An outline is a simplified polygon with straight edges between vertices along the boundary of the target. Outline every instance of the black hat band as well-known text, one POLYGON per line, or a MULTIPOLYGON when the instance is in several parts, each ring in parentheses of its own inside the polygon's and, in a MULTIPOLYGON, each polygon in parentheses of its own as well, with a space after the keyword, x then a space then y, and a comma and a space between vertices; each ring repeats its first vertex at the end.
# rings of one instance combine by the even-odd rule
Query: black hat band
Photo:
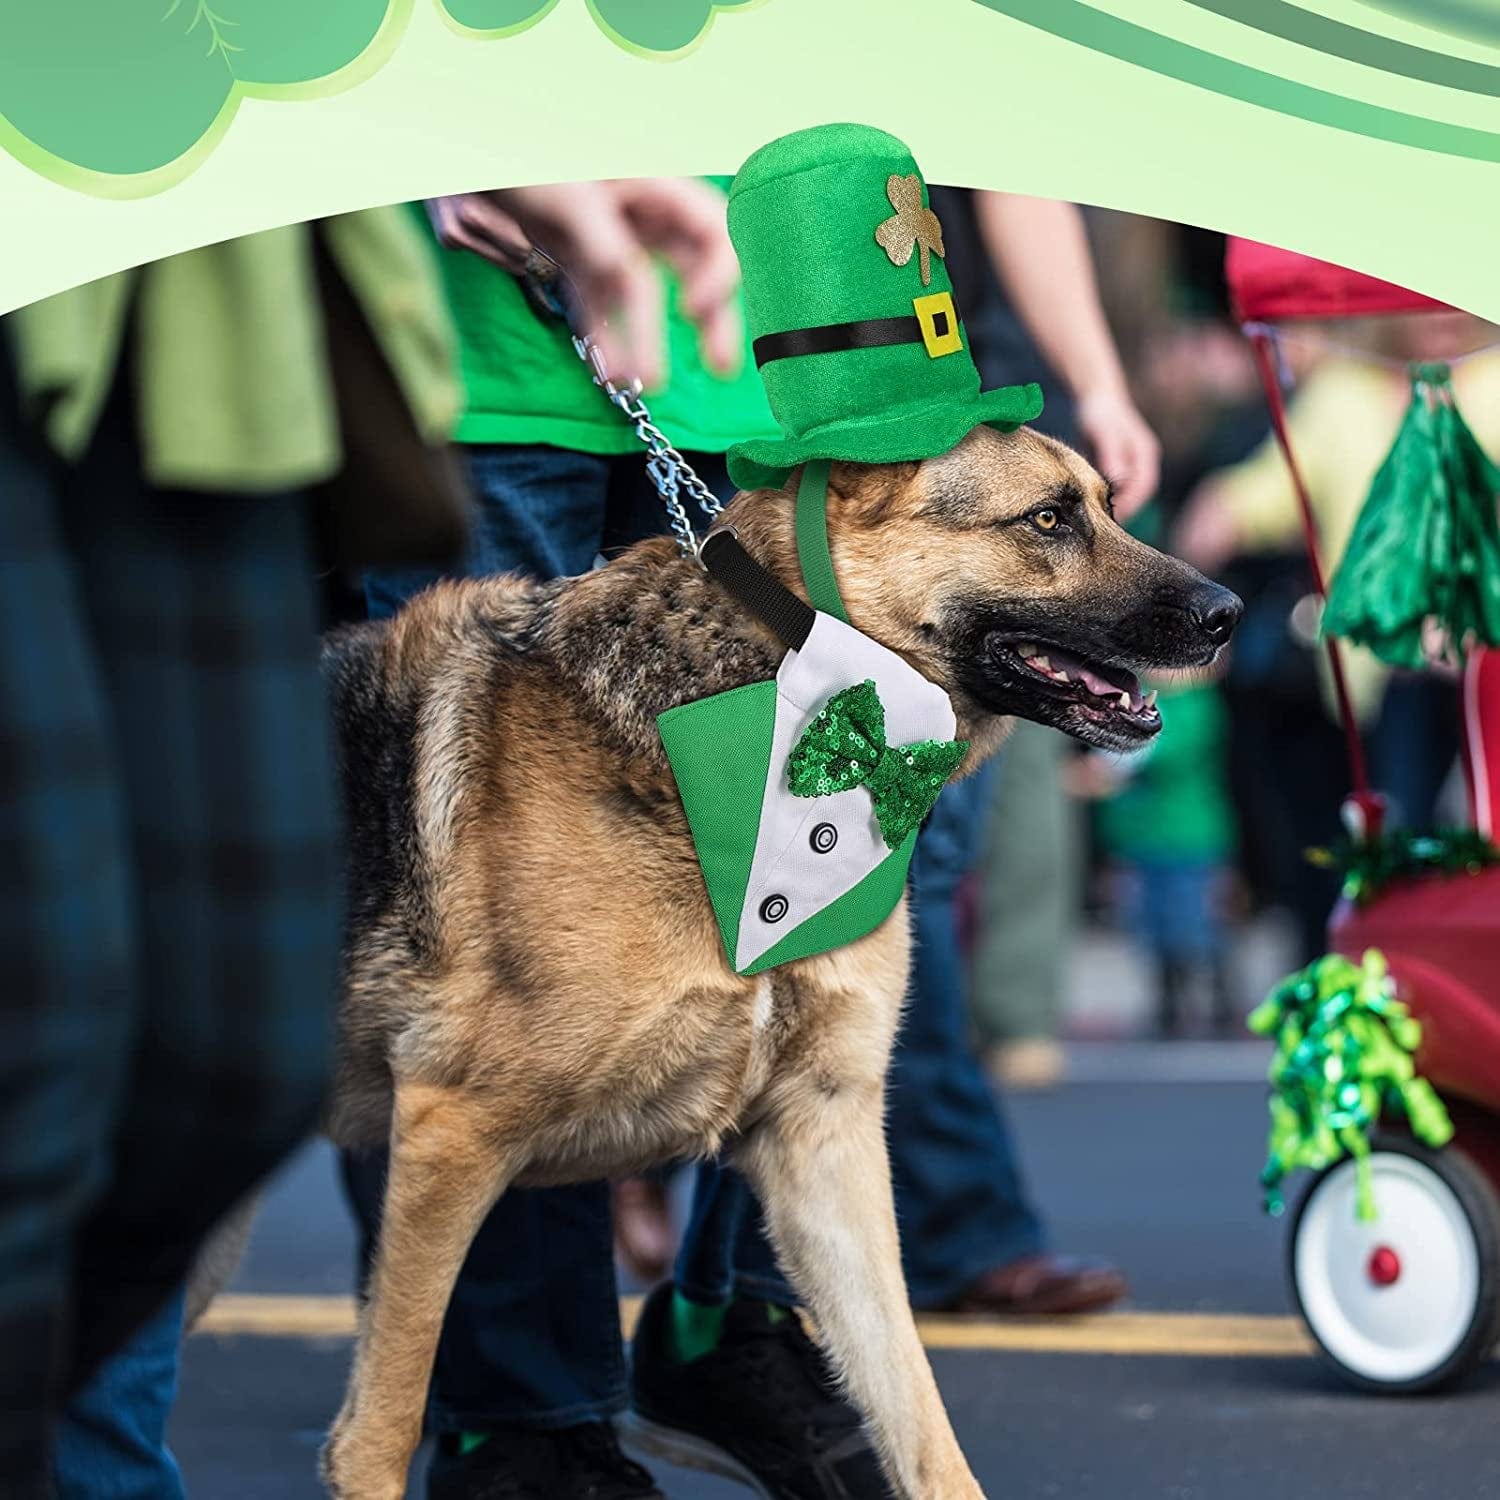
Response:
POLYGON ((860 320, 762 335, 752 345, 757 368, 779 359, 912 343, 924 344, 933 358, 962 349, 957 312, 950 294, 942 293, 914 299, 915 315, 860 320))

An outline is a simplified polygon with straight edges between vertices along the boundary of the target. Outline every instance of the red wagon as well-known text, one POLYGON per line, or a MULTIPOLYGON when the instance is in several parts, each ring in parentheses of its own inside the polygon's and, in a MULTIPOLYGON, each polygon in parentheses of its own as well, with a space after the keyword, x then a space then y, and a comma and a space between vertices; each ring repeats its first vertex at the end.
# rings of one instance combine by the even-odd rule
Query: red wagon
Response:
MULTIPOLYGON (((1314 1177, 1292 1216, 1288 1250, 1289 1279, 1295 1303, 1324 1355, 1351 1382, 1369 1391, 1408 1392, 1437 1389, 1466 1375, 1488 1356, 1500 1335, 1500 867, 1450 875, 1427 874, 1392 882, 1364 904, 1342 900, 1329 921, 1330 947, 1356 961, 1370 947, 1384 953, 1400 997, 1423 1026, 1418 1065, 1447 1105, 1457 1133, 1442 1151, 1430 1151, 1396 1128, 1377 1138, 1369 1160, 1379 1216, 1366 1222, 1355 1212, 1356 1164, 1347 1157, 1314 1177)), ((1315 579, 1325 594, 1313 517, 1284 421, 1276 339, 1288 321, 1448 311, 1428 297, 1317 260, 1243 240, 1231 240, 1226 268, 1235 308, 1254 349, 1278 439, 1298 492, 1315 579)), ((1500 801, 1500 651, 1472 651, 1464 675, 1464 759, 1474 825, 1489 838, 1495 836, 1493 797, 1500 801)), ((1344 686, 1337 643, 1329 639, 1330 665, 1349 750, 1352 789, 1345 818, 1355 830, 1378 833, 1384 805, 1367 782, 1359 734, 1344 686)))

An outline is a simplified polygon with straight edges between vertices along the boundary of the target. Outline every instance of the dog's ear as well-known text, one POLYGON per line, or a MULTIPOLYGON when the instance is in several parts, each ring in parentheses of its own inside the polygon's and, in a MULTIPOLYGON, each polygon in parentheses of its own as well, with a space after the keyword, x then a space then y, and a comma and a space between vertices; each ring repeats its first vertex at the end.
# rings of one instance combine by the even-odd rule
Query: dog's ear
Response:
POLYGON ((914 501, 916 477, 921 467, 919 462, 872 464, 840 461, 832 464, 829 482, 830 498, 837 501, 839 513, 857 526, 871 528, 887 523, 900 515, 904 504, 914 501))

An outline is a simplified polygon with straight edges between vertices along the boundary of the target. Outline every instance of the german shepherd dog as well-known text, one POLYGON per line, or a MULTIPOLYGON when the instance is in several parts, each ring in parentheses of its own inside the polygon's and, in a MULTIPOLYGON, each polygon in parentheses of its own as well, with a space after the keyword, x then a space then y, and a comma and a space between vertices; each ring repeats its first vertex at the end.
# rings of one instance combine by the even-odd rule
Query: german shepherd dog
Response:
MULTIPOLYGON (((777 1255, 814 1320, 824 1349, 864 1417, 896 1491, 910 1500, 972 1500, 982 1494, 954 1438, 917 1334, 904 1289, 883 1133, 883 1086, 908 975, 906 904, 859 942, 746 978, 729 967, 655 721, 668 708, 775 676, 784 647, 667 536, 642 542, 596 572, 543 585, 513 577, 435 585, 390 622, 355 627, 332 638, 326 654, 340 729, 350 842, 350 918, 331 1135, 346 1146, 389 1141, 391 1160, 382 1231, 346 1397, 323 1453, 324 1478, 340 1500, 399 1500, 418 1439, 436 1341, 457 1273, 480 1223, 506 1188, 604 1178, 669 1160, 724 1151, 757 1191, 777 1255)), ((1051 724, 1094 746, 1133 747, 1161 725, 1134 673, 1206 666, 1230 636, 1241 609, 1235 596, 1127 534, 1113 521, 1106 482, 1073 451, 1032 431, 977 429, 945 456, 919 463, 833 466, 828 501, 830 550, 851 622, 950 693, 971 771, 1000 746, 1013 715, 1051 724)), ((805 599, 796 555, 790 487, 739 495, 724 514, 749 554, 805 599)))

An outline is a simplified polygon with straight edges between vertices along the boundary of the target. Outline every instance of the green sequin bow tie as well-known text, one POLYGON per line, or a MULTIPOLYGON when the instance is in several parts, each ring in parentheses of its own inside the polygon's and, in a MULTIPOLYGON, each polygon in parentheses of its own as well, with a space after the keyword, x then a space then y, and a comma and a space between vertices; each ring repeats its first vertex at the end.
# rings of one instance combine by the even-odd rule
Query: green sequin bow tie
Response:
POLYGON ((967 753, 968 742, 928 740, 900 746, 888 746, 885 736, 885 711, 872 679, 837 693, 820 711, 793 748, 788 763, 789 787, 794 796, 807 797, 829 796, 864 784, 870 789, 881 834, 889 847, 897 848, 928 814, 944 785, 967 753))

